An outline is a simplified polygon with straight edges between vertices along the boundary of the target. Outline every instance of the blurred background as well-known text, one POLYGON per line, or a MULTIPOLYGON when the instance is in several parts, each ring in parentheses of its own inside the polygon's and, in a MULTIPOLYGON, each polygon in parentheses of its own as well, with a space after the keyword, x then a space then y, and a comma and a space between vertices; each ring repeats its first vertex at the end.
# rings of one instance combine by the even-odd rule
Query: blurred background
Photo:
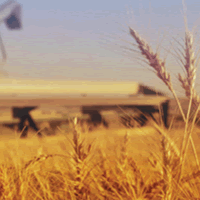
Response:
MULTIPOLYGON (((181 0, 170 0, 166 1, 154 0, 125 0, 121 1, 107 0, 96 1, 90 0, 83 1, 79 0, 70 1, 66 0, 51 1, 47 0, 40 1, 36 0, 32 1, 18 0, 17 2, 23 5, 22 16, 23 29, 19 31, 11 31, 6 28, 4 24, 0 26, 0 30, 8 56, 7 64, 0 69, 6 74, 1 78, 22 79, 66 80, 135 81, 140 82, 158 89, 168 92, 167 88, 156 76, 149 68, 146 64, 140 61, 141 55, 124 49, 129 47, 137 49, 130 44, 135 42, 129 35, 129 26, 139 32, 152 46, 155 51, 159 47, 160 54, 162 58, 167 60, 166 65, 168 69, 172 74, 174 82, 174 86, 178 91, 178 95, 183 95, 180 85, 176 78, 178 72, 184 73, 174 58, 168 51, 174 48, 181 48, 177 41, 183 44, 181 37, 184 37, 183 5, 181 0)), ((197 0, 186 0, 188 23, 190 29, 196 26, 197 38, 195 43, 198 51, 198 47, 199 43, 198 39, 200 2, 197 0)), ((197 91, 200 92, 200 85, 199 76, 197 76, 197 91)), ((5 1, 0 1, 1 5, 5 1)))

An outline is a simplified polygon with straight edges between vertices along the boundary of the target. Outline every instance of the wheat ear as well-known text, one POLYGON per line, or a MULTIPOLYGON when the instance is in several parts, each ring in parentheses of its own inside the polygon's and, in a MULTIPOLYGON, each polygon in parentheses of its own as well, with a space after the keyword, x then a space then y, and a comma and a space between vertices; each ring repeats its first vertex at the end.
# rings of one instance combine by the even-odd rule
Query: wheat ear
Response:
POLYGON ((200 102, 199 96, 197 94, 195 89, 194 89, 196 77, 196 63, 194 45, 194 38, 192 32, 190 32, 186 27, 185 38, 185 56, 184 58, 185 62, 182 61, 183 64, 184 62, 184 67, 186 71, 186 75, 185 79, 180 73, 178 76, 179 81, 180 81, 182 86, 185 91, 185 93, 188 98, 192 97, 192 102, 196 105, 198 105, 200 102))
POLYGON ((155 70, 157 75, 167 86, 172 93, 177 103, 182 116, 184 121, 186 120, 186 118, 180 103, 178 98, 173 88, 170 75, 167 71, 166 69, 165 62, 160 59, 158 54, 153 52, 152 48, 149 45, 144 39, 140 37, 140 36, 136 31, 129 27, 129 30, 132 37, 134 38, 138 45, 138 47, 140 50, 143 56, 145 56, 148 61, 150 66, 155 70))
POLYGON ((153 51, 146 41, 140 37, 138 33, 134 30, 130 28, 129 28, 131 36, 135 39, 142 54, 143 55, 144 55, 149 62, 149 65, 155 69, 157 75, 168 87, 171 91, 172 86, 171 81, 170 74, 166 71, 165 62, 159 59, 159 55, 158 54, 153 52, 153 51))

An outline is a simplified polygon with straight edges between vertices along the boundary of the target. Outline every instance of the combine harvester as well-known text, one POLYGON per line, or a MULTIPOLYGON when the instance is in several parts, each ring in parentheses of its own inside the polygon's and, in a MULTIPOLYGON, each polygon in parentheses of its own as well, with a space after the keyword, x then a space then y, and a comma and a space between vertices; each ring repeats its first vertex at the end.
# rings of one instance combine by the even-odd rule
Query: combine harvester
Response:
MULTIPOLYGON (((64 109, 68 107, 79 107, 82 113, 90 115, 91 122, 99 124, 103 120, 100 112, 103 110, 119 110, 119 108, 124 109, 137 109, 141 111, 139 118, 141 118, 144 125, 147 119, 144 115, 148 115, 154 119, 153 113, 162 110, 163 114, 163 122, 167 128, 168 108, 168 98, 161 93, 147 87, 134 82, 107 82, 85 81, 63 81, 19 80, 5 79, 0 81, 0 111, 1 109, 0 123, 6 123, 6 119, 5 113, 8 111, 13 113, 13 117, 18 119, 18 129, 23 132, 21 137, 26 137, 27 135, 28 127, 24 128, 27 120, 30 126, 37 132, 39 137, 41 134, 29 112, 39 107, 48 109, 54 106, 64 109)), ((12 30, 21 29, 21 5, 14 1, 11 0, 4 3, 0 8, 0 22, 6 24, 7 28, 12 30)), ((1 37, 0 38, 0 45, 2 53, 3 63, 6 61, 6 52, 1 37)), ((13 122, 10 118, 7 122, 13 122)))
MULTIPOLYGON (((1 98, 0 105, 0 109, 12 109, 13 117, 19 119, 19 130, 22 131, 26 120, 29 120, 29 125, 37 131, 39 130, 30 114, 30 111, 38 108, 42 109, 61 108, 60 110, 64 110, 71 107, 78 107, 82 113, 90 116, 91 122, 99 124, 103 119, 101 115, 101 111, 106 110, 114 110, 116 111, 129 109, 134 110, 136 109, 141 111, 139 115, 138 119, 142 119, 143 126, 147 120, 146 116, 151 116, 154 120, 153 113, 161 111, 164 124, 167 128, 168 108, 168 98, 163 94, 143 85, 133 82, 123 82, 109 81, 105 82, 101 81, 58 81, 36 80, 18 80, 6 79, 1 81, 0 88, 0 94, 1 98)), ((27 130, 25 130, 22 137, 27 135, 27 130)))

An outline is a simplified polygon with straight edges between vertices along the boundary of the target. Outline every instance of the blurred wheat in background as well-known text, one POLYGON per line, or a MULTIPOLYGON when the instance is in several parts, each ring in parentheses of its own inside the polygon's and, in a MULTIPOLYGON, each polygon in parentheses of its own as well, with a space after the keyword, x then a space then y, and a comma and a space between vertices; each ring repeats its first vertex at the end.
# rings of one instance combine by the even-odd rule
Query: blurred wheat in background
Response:
MULTIPOLYGON (((134 47, 138 49, 150 67, 154 70, 156 75, 169 89, 177 102, 182 117, 181 127, 176 127, 172 116, 169 129, 150 121, 151 126, 140 128, 118 128, 116 120, 111 121, 117 128, 113 129, 98 129, 94 131, 84 131, 80 121, 76 118, 71 122, 68 128, 57 127, 57 136, 47 137, 39 139, 33 136, 31 139, 21 140, 18 137, 14 140, 7 139, 0 141, 1 154, 0 155, 0 199, 5 200, 9 199, 30 200, 36 199, 57 200, 67 199, 78 200, 128 200, 132 199, 139 200, 184 200, 188 199, 195 200, 200 199, 200 170, 199 162, 200 150, 199 146, 200 138, 197 136, 200 131, 196 124, 199 108, 199 98, 195 89, 195 83, 197 64, 197 53, 194 48, 194 37, 192 32, 188 30, 185 18, 185 33, 184 44, 180 53, 177 49, 177 55, 185 71, 185 75, 178 74, 177 76, 182 86, 189 101, 187 113, 184 112, 175 91, 172 83, 170 74, 167 70, 165 61, 160 58, 158 53, 154 53, 151 47, 139 34, 133 27, 129 28, 130 34, 135 42, 134 47), (191 113, 192 107, 195 107, 195 113, 191 113)), ((40 129, 50 128, 49 123, 42 123, 40 129)))

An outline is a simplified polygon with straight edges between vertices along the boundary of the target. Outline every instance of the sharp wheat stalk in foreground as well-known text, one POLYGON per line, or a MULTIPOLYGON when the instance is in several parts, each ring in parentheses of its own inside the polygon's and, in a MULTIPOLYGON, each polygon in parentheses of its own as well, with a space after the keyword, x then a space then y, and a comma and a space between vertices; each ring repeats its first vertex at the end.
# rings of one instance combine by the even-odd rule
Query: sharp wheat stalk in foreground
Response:
MULTIPOLYGON (((173 89, 171 81, 170 74, 166 71, 165 62, 162 61, 159 57, 157 53, 154 53, 150 46, 149 46, 145 40, 141 38, 137 32, 130 28, 129 28, 131 36, 134 38, 137 43, 140 50, 143 56, 145 56, 148 61, 150 66, 155 70, 158 77, 166 84, 177 100, 179 102, 177 97, 173 89)), ((162 140, 163 154, 163 178, 165 182, 164 187, 163 185, 163 190, 165 194, 165 199, 171 200, 171 191, 172 179, 170 171, 170 150, 168 149, 169 145, 168 142, 164 136, 162 140)), ((182 113, 184 120, 185 116, 179 103, 180 110, 182 113)))
MULTIPOLYGON (((193 129, 194 123, 192 127, 188 127, 190 115, 191 110, 192 102, 198 106, 199 104, 199 98, 195 90, 196 68, 195 64, 196 62, 195 58, 195 54, 193 46, 193 35, 186 27, 185 36, 185 58, 184 56, 185 61, 181 60, 181 63, 184 63, 184 67, 186 71, 186 77, 184 78, 179 74, 178 78, 182 85, 185 91, 186 96, 190 99, 188 109, 187 115, 184 114, 178 98, 173 88, 170 76, 166 69, 165 62, 161 60, 158 54, 153 52, 152 48, 148 44, 145 40, 141 38, 137 32, 131 28, 129 28, 130 33, 137 43, 142 55, 146 58, 149 64, 155 71, 158 78, 162 80, 167 86, 172 93, 176 100, 185 123, 185 132, 180 152, 180 166, 178 175, 176 180, 178 185, 180 180, 188 147, 189 141, 191 141, 195 156, 198 167, 199 167, 199 163, 196 151, 191 135, 193 129)), ((165 193, 165 199, 171 199, 172 192, 171 184, 172 186, 172 178, 170 170, 171 170, 170 165, 171 153, 169 147, 169 142, 166 137, 163 137, 162 143, 163 151, 163 162, 164 166, 163 171, 163 177, 165 181, 165 185, 164 185, 163 189, 165 193)))
MULTIPOLYGON (((181 151, 181 155, 182 163, 180 171, 180 175, 184 164, 184 163, 186 156, 187 151, 189 142, 189 140, 191 137, 192 132, 195 120, 193 122, 192 127, 189 128, 188 125, 192 104, 197 107, 197 113, 199 109, 199 97, 196 92, 195 88, 196 72, 197 67, 196 66, 196 61, 195 57, 196 57, 195 53, 194 44, 194 38, 193 33, 188 30, 187 25, 185 28, 185 46, 184 53, 185 51, 185 56, 181 63, 183 63, 183 66, 186 71, 186 77, 183 77, 183 76, 179 74, 179 82, 180 80, 182 86, 185 91, 186 97, 190 98, 189 99, 189 104, 188 109, 185 126, 185 132, 182 144, 181 151)), ((194 151, 197 162, 197 164, 199 169, 199 163, 197 155, 196 156, 196 151, 194 151)), ((196 116, 194 116, 194 119, 196 119, 196 116)), ((180 178, 181 174, 180 176, 179 174, 179 180, 180 178)))
POLYGON ((170 75, 167 71, 166 69, 165 62, 160 59, 158 54, 153 52, 152 48, 150 47, 146 41, 142 38, 140 36, 136 31, 129 27, 129 30, 131 35, 135 40, 137 43, 142 55, 145 56, 148 61, 150 66, 154 69, 157 75, 167 86, 172 93, 178 104, 179 108, 180 111, 185 122, 186 118, 185 115, 179 101, 177 96, 173 88, 170 75))

